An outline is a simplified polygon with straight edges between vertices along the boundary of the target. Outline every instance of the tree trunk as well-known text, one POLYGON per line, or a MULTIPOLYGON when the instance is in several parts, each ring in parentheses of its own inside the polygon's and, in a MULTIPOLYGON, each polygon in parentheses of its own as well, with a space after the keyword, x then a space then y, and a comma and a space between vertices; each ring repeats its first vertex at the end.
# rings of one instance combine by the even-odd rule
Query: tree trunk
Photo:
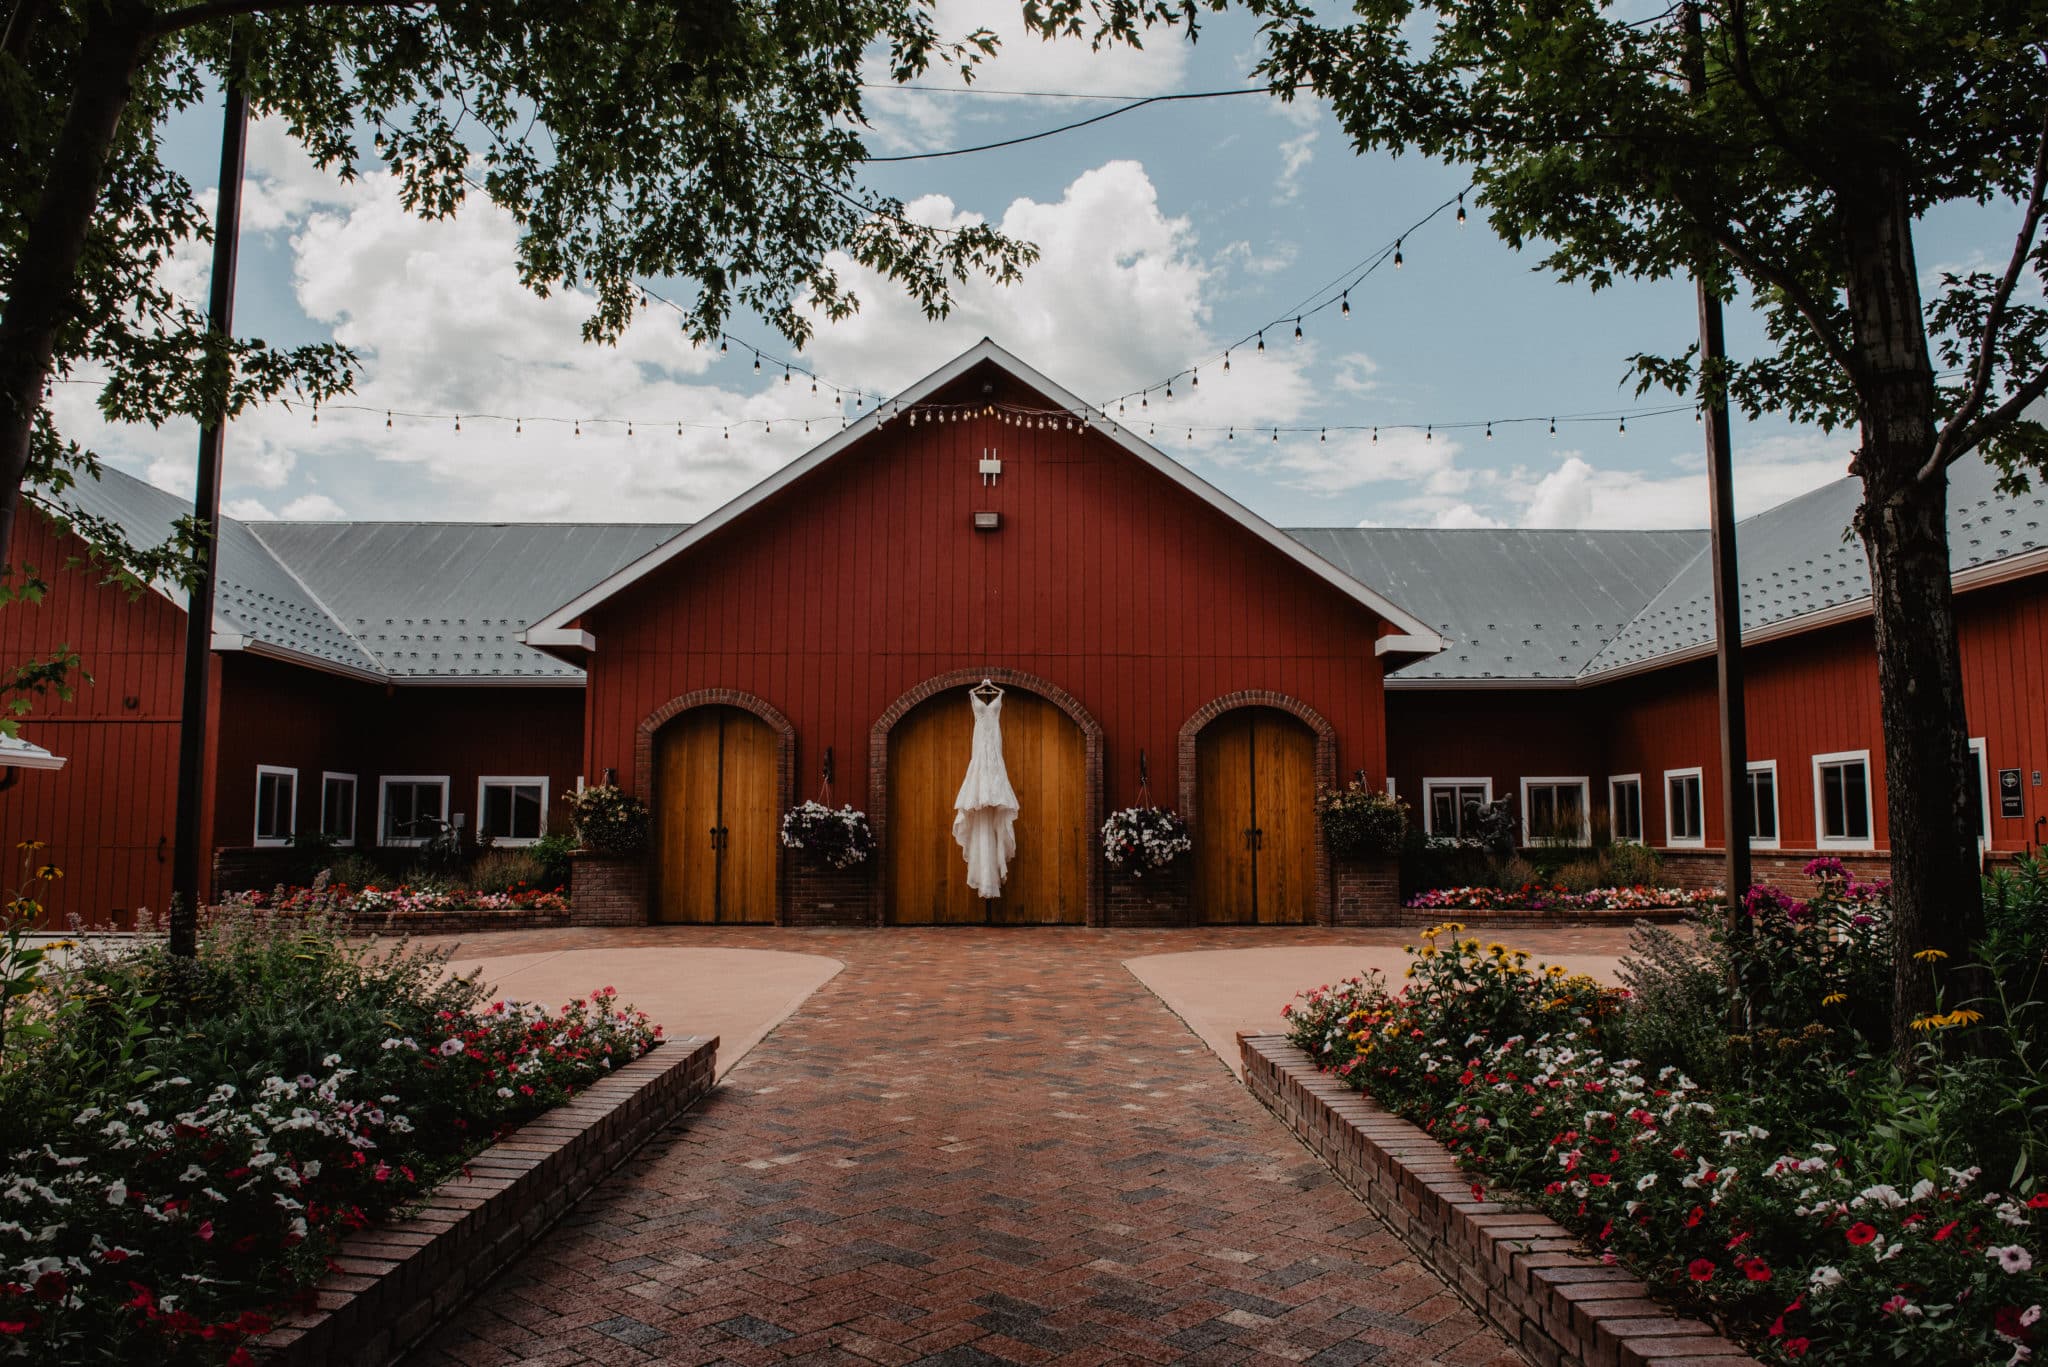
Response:
MULTIPOLYGON (((1960 658, 1953 609, 1948 545, 1945 472, 1919 479, 1935 440, 1934 381, 1923 322, 1909 212, 1899 178, 1880 173, 1870 178, 1868 194, 1843 208, 1854 353, 1862 364, 1861 447, 1854 466, 1865 482, 1860 521, 1871 577, 1883 732, 1895 943, 1892 1019, 1894 1049, 1903 1052, 1915 1036, 1909 1025, 1935 1006, 1935 972, 1913 955, 1928 948, 1944 951, 1950 969, 1961 969, 1983 926, 1978 860, 1970 817, 1972 784, 1960 658)), ((1949 982, 1949 1005, 1954 1006, 1964 982, 1949 982)))
POLYGON ((75 68, 76 84, 50 163, 52 168, 30 220, 0 307, 0 562, 6 562, 35 424, 50 375, 57 339, 75 307, 78 269, 120 121, 131 99, 131 84, 150 43, 153 12, 142 0, 106 0, 86 7, 88 23, 75 68))

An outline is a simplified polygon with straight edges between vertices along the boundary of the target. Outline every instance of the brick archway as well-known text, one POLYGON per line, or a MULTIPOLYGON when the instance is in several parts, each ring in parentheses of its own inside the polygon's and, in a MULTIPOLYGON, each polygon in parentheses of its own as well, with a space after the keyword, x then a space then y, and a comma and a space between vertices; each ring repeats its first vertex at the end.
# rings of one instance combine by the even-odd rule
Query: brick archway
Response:
POLYGON ((921 703, 950 689, 968 687, 987 679, 1005 688, 1013 687, 1037 695, 1062 710, 1083 734, 1085 801, 1090 835, 1086 909, 1088 926, 1104 925, 1104 870, 1100 840, 1093 837, 1104 821, 1104 743, 1102 726, 1084 706, 1066 690, 1037 676, 1003 666, 952 670, 919 683, 892 702, 871 727, 868 748, 868 815, 878 840, 881 859, 872 888, 871 924, 882 924, 890 845, 887 834, 889 739, 894 726, 921 703))
MULTIPOLYGON (((1337 740, 1334 728, 1320 712, 1292 696, 1264 690, 1246 690, 1218 697, 1195 711, 1179 729, 1176 751, 1178 809, 1191 831, 1195 828, 1198 802, 1196 744, 1200 732, 1216 719, 1233 710, 1252 707, 1271 708, 1288 714, 1307 725, 1315 737, 1315 769, 1318 788, 1335 788, 1337 780, 1337 740)), ((1332 924, 1332 870, 1328 847, 1318 827, 1315 845, 1315 901, 1318 922, 1332 924)))
MULTIPOLYGON (((796 765, 796 731, 782 711, 755 695, 732 689, 702 689, 674 697, 648 714, 636 728, 631 790, 652 803, 655 738, 664 725, 689 710, 707 706, 728 706, 750 713, 768 725, 777 737, 777 788, 778 818, 793 806, 796 765)), ((789 862, 777 839, 776 924, 789 923, 791 885, 789 862)))

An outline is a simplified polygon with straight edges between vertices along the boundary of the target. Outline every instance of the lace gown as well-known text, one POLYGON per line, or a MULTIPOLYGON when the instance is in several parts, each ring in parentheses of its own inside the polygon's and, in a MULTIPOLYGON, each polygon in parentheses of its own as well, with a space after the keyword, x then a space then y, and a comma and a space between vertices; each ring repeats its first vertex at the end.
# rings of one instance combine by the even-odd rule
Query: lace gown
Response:
POLYGON ((1000 721, 1001 697, 987 701, 971 695, 974 720, 973 740, 967 772, 956 798, 953 834, 967 862, 967 882, 982 898, 1000 898, 1009 862, 1015 853, 1014 824, 1018 814, 1018 802, 1003 759, 1000 721))

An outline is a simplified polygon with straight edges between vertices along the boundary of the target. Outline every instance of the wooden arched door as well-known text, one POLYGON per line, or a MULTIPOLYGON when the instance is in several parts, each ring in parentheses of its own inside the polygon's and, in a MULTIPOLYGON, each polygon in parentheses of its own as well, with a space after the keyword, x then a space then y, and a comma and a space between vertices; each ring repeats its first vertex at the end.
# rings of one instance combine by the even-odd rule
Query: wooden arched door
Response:
POLYGON ((775 920, 778 835, 777 791, 779 736, 763 720, 737 707, 709 706, 684 711, 657 734, 655 768, 658 919, 678 922, 771 923, 775 920))
POLYGON ((1275 708, 1245 707, 1224 713, 1200 732, 1196 740, 1196 910, 1209 923, 1303 923, 1313 920, 1317 829, 1315 809, 1316 740, 1313 732, 1296 718, 1275 708))
POLYGON ((974 725, 969 692, 965 685, 928 699, 896 722, 889 735, 887 837, 887 910, 890 921, 903 924, 996 923, 1085 923, 1090 860, 1084 735, 1054 703, 1014 687, 1006 689, 1001 712, 1004 760, 1020 806, 1015 829, 1017 847, 1001 897, 984 901, 967 885, 965 860, 952 835, 953 804, 967 767, 974 725))

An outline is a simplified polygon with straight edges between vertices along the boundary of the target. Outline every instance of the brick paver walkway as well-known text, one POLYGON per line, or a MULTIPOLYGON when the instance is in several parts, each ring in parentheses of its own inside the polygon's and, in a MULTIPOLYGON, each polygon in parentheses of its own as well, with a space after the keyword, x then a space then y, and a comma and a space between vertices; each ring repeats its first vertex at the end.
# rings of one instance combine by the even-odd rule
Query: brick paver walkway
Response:
MULTIPOLYGON (((1132 954, 1274 941, 1277 933, 1013 931, 800 932, 724 929, 689 933, 693 942, 829 952, 849 965, 727 1077, 722 1090, 644 1149, 414 1356, 422 1364, 855 1361, 950 1364, 1154 1362, 1240 1362, 1517 1364, 1522 1361, 1241 1089, 1204 1045, 1119 965, 1132 954)), ((551 946, 549 936, 504 937, 503 953, 551 946)), ((624 931, 624 943, 675 942, 675 931, 624 931)), ((1299 940, 1363 939, 1355 934, 1298 931, 1299 940)))

